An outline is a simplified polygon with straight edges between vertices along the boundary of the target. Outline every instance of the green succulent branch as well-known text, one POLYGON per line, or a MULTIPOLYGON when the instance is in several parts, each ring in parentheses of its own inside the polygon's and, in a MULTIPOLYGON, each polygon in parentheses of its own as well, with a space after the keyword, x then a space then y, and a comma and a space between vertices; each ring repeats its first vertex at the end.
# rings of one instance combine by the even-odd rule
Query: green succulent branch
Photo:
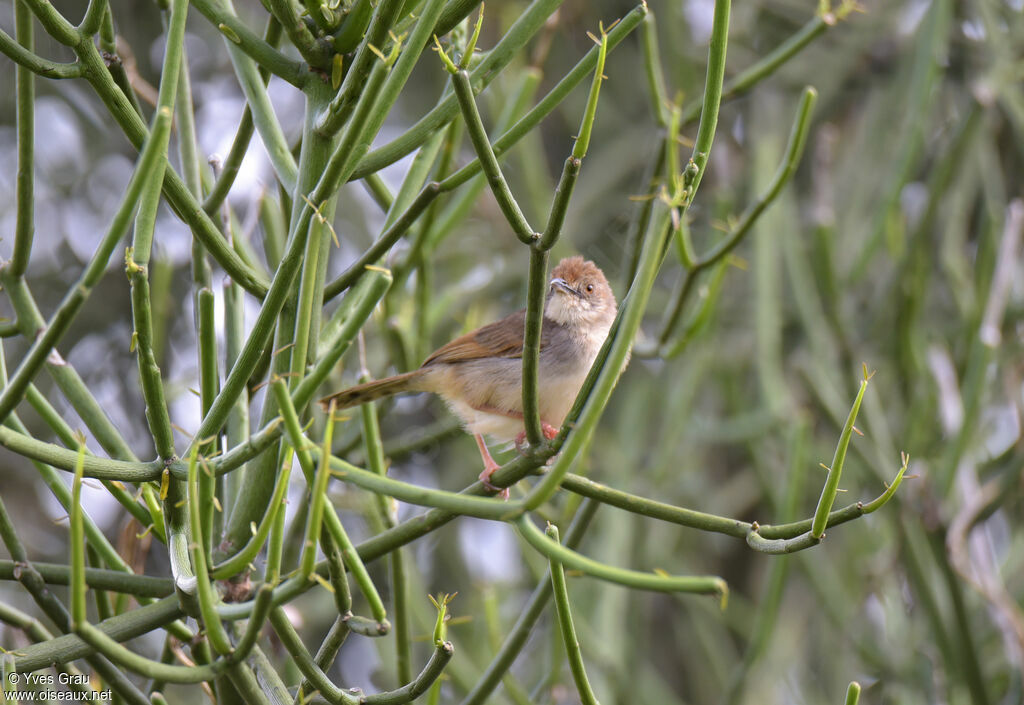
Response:
MULTIPOLYGON (((582 703, 586 705, 597 705, 598 702, 586 673, 578 639, 573 621, 563 565, 558 558, 549 555, 551 581, 562 639, 567 653, 571 671, 582 703)), ((550 523, 545 531, 547 537, 560 544, 558 529, 550 523)))
MULTIPOLYGON (((596 702, 594 690, 616 689, 614 669, 585 671, 582 656, 610 664, 616 644, 595 637, 619 630, 630 591, 713 594, 724 604, 730 588, 720 576, 682 576, 623 567, 664 562, 664 552, 625 558, 623 525, 725 534, 766 555, 793 553, 822 543, 826 529, 901 502, 896 496, 910 459, 877 499, 834 508, 861 403, 873 429, 881 426, 862 385, 844 424, 842 395, 815 389, 842 430, 814 516, 776 526, 709 513, 656 500, 626 472, 602 484, 587 478, 587 463, 610 463, 630 389, 615 390, 632 352, 665 360, 698 346, 728 291, 727 260, 791 179, 808 138, 816 91, 805 88, 782 162, 767 189, 711 245, 686 220, 710 160, 721 102, 749 91, 782 68, 854 7, 827 8, 772 50, 726 81, 730 2, 716 0, 701 102, 668 99, 687 71, 663 70, 658 20, 643 2, 590 38, 597 45, 553 72, 560 0, 533 0, 517 17, 469 20, 479 0, 415 0, 403 2, 266 0, 262 36, 225 0, 167 0, 156 108, 116 34, 126 16, 105 0, 90 0, 77 26, 47 0, 16 0, 13 38, 0 29, 0 51, 16 64, 17 159, 12 256, 0 276, 16 318, 0 325, 17 363, 9 380, 0 354, 0 445, 29 461, 69 516, 67 564, 35 562, 1 501, 0 532, 11 560, 0 559, 0 581, 19 582, 56 629, 46 629, 34 615, 0 604, 0 618, 32 641, 3 657, 5 675, 56 666, 71 675, 82 658, 123 703, 161 703, 166 684, 205 688, 217 702, 271 703, 314 696, 343 705, 437 702, 449 695, 468 704, 509 699, 517 703, 541 701, 567 659, 582 703, 596 702), (389 365, 407 370, 442 332, 436 322, 453 318, 451 275, 467 257, 457 239, 479 214, 473 207, 487 186, 528 257, 522 393, 527 447, 492 475, 495 487, 523 486, 514 501, 501 501, 480 481, 455 491, 443 472, 424 480, 419 466, 463 471, 450 420, 402 429, 405 407, 362 405, 358 424, 310 409, 314 398, 338 382, 359 341, 359 379, 389 365), (550 255, 579 230, 569 202, 595 198, 578 184, 584 158, 609 160, 610 139, 595 117, 603 81, 619 59, 643 61, 657 148, 645 169, 644 193, 621 243, 625 296, 610 333, 557 437, 545 440, 538 408, 539 350, 550 255), (139 151, 126 191, 84 267, 55 308, 42 288, 46 250, 36 243, 40 203, 36 96, 39 78, 82 80, 110 116, 109 127, 139 151), (452 613, 451 594, 422 601, 426 548, 450 541, 442 527, 465 518, 485 519, 490 529, 518 533, 537 586, 509 626, 491 599, 489 653, 452 613), (74 336, 133 220, 133 240, 126 253, 139 398, 145 406, 144 440, 157 459, 139 460, 136 435, 114 426, 103 395, 56 351, 74 336), (190 66, 184 51, 187 12, 219 34, 244 106, 228 156, 211 171, 201 165, 199 65, 190 66), (537 186, 549 178, 536 131, 590 77, 577 134, 548 200, 537 186), (191 290, 194 337, 173 326, 177 264, 162 256, 161 203, 192 231, 191 290), (144 563, 107 537, 82 490, 92 477, 117 501, 138 542, 156 536, 144 563), (334 662, 346 673, 349 637, 380 653, 383 667, 373 695, 334 682, 334 662), (552 633, 564 644, 513 677, 509 672, 553 596, 552 633), (270 164, 267 186, 251 204, 241 204, 237 178, 256 134, 270 164), (176 427, 183 380, 178 358, 194 361, 200 419, 193 429, 176 427), (674 243, 684 273, 671 299, 659 290, 659 274, 674 243), (282 80, 304 108, 298 140, 274 92, 282 80), (597 611, 583 589, 570 602, 566 570, 596 578, 597 611), (354 180, 373 198, 363 238, 348 184, 354 180), (38 376, 44 368, 92 436, 87 440, 38 376), (409 118, 419 83, 441 90, 432 108, 409 118), (689 162, 681 164, 677 150, 687 123, 701 117, 689 162), (643 339, 642 322, 665 301, 666 314, 654 341, 643 339), (685 317, 703 271, 713 272, 699 310, 685 317), (52 39, 74 62, 57 63, 35 53, 52 39), (450 85, 431 84, 440 74, 426 49, 436 46, 450 85), (607 515, 609 528, 591 521, 602 503, 626 511, 607 515), (147 655, 137 636, 160 636, 163 651, 147 655), (612 52, 639 28, 639 53, 612 52), (161 561, 167 579, 132 572, 161 561), (394 193, 386 166, 405 172, 394 193), (267 621, 284 652, 267 648, 267 621), (174 432, 190 440, 179 459, 174 432), (553 526, 571 521, 563 544, 553 526), (489 136, 482 115, 499 115, 489 136), (541 82, 552 87, 534 103, 541 82), (547 212, 542 231, 530 224, 547 212)), ((771 595, 737 676, 742 683, 777 621, 788 563, 772 571, 771 595)), ((942 642, 943 657, 954 654, 953 639, 969 632, 961 596, 949 570, 944 588, 961 613, 942 642)), ((457 559, 431 575, 431 582, 481 581, 457 559)), ((669 465, 655 443, 648 457, 622 459, 656 475, 669 465)), ((982 398, 979 364, 967 376, 972 423, 982 398)), ((973 423, 960 432, 954 460, 970 457, 973 423)), ((783 514, 792 516, 804 484, 794 474, 783 514)), ((685 393, 671 418, 692 419, 685 393)), ((941 558, 914 567, 922 584, 941 558)), ((986 694, 974 662, 972 695, 986 694)), ((595 180, 618 171, 597 166, 595 180)), ((743 395, 737 381, 723 395, 743 395)))

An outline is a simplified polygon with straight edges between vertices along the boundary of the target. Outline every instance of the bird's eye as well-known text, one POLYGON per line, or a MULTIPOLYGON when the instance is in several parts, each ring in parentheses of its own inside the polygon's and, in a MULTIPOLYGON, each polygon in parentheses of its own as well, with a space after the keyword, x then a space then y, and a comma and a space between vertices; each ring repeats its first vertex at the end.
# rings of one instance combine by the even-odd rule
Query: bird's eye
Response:
POLYGON ((586 286, 586 290, 588 293, 592 293, 594 289, 594 287, 591 283, 586 286))

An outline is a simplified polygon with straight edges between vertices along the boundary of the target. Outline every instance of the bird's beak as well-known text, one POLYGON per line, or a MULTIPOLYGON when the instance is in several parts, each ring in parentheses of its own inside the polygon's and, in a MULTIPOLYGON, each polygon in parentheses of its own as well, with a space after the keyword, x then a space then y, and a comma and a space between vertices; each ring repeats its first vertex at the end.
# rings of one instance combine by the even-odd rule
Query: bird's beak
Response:
POLYGON ((573 295, 577 297, 581 297, 581 294, 577 290, 572 287, 563 279, 559 277, 556 277, 551 280, 550 286, 552 290, 560 290, 565 293, 573 295))

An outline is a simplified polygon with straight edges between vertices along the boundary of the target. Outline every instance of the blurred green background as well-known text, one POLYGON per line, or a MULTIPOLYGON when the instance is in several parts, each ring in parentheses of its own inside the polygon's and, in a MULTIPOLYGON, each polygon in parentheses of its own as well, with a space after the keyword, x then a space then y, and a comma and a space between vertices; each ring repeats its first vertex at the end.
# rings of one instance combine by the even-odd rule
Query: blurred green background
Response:
MULTIPOLYGON (((737 539, 687 530, 603 506, 579 549, 586 555, 635 568, 723 576, 733 590, 726 612, 709 599, 641 593, 587 579, 569 580, 575 619, 591 680, 603 703, 840 703, 849 680, 861 682, 866 703, 1024 703, 1024 446, 1021 435, 1024 299, 1021 250, 1024 119, 1024 22, 1020 0, 866 2, 754 89, 725 103, 701 195, 688 215, 697 249, 705 250, 770 179, 779 161, 803 85, 820 93, 807 150, 792 182, 722 269, 705 277, 687 312, 688 345, 669 361, 638 354, 620 382, 579 473, 638 495, 743 520, 776 523, 810 516, 864 365, 874 372, 842 481, 841 505, 878 496, 909 452, 911 474, 892 503, 870 517, 830 530, 824 544, 794 556, 758 555, 737 539), (699 304, 707 301, 707 316, 693 321, 699 304)), ((37 82, 37 243, 28 275, 44 313, 52 309, 91 252, 127 182, 134 153, 92 94, 71 82, 37 82)), ((629 254, 626 233, 646 195, 660 134, 652 113, 638 32, 609 55, 595 132, 556 256, 581 252, 604 269, 621 299, 629 254)), ((523 306, 527 256, 505 224, 489 192, 483 188, 467 219, 433 251, 433 308, 423 325, 401 297, 366 330, 369 367, 376 377, 413 364, 452 336, 523 306), (397 356, 393 333, 418 326, 428 334, 397 356)), ((462 519, 415 543, 411 599, 425 637, 432 612, 426 593, 457 592, 450 637, 457 647, 444 702, 456 702, 481 671, 546 566, 505 525, 462 519)), ((130 342, 128 285, 116 264, 61 345, 141 458, 153 457, 130 342)), ((160 355, 174 423, 191 431, 199 421, 190 288, 188 230, 163 210, 154 259, 162 263, 160 355)), ((416 396, 380 410, 395 477, 447 489, 461 488, 477 473, 473 440, 454 431, 420 444, 423 430, 453 427, 440 402, 416 396)), ((190 22, 187 42, 201 148, 226 153, 243 100, 217 33, 199 18, 190 22)), ((581 89, 504 161, 506 176, 531 222, 542 222, 587 94, 581 89)), ((652 2, 669 95, 687 104, 702 96, 712 1, 652 2)), ((3 450, 0 489, 37 560, 66 560, 66 521, 26 461, 3 450)), ((738 74, 814 19, 815 2, 754 0, 733 7, 726 77, 738 74)), ((515 67, 537 60, 545 91, 592 46, 586 34, 630 11, 631 3, 566 0, 549 32, 515 67)), ((575 695, 549 609, 513 669, 515 680, 539 703, 572 703, 575 695)), ((332 254, 329 277, 351 263, 378 232, 383 215, 359 184, 343 188, 335 225, 343 246, 332 254)), ((111 0, 142 85, 158 81, 162 28, 153 4, 111 0)), ((15 160, 13 71, 0 74, 0 253, 10 256, 15 160)), ((396 135, 433 105, 444 83, 439 64, 423 60, 380 138, 396 135)), ((340 677, 368 682, 392 668, 386 644, 350 639, 339 656, 340 677)), ((257 239, 254 206, 271 171, 256 140, 231 202, 257 239)), ((682 272, 672 253, 656 285, 640 350, 656 336, 682 272)), ((308 639, 321 638, 331 597, 317 590, 292 605, 308 639)), ((270 90, 288 137, 298 136, 302 105, 295 90, 274 80, 270 90)), ((513 70, 479 97, 486 124, 493 124, 513 90, 513 70)), ((514 20, 523 2, 488 3, 483 47, 514 20)), ((123 516, 97 492, 90 510, 111 537, 123 532, 123 516)), ((240 14, 257 27, 266 13, 256 2, 238 3, 240 14)), ((31 611, 26 595, 6 584, 0 597, 31 611)), ((146 570, 159 575, 167 563, 155 543, 146 570)), ((405 160, 384 172, 395 189, 409 164, 405 160)), ((336 385, 354 382, 359 364, 352 356, 336 385)), ((40 32, 36 51, 47 57, 62 55, 40 32)), ((358 442, 358 423, 339 429, 342 444, 358 442)), ((39 437, 51 436, 28 411, 24 420, 39 437)), ((25 346, 5 343, 7 360, 19 360, 25 346)), ((339 508, 361 501, 338 488, 339 508)), ((500 688, 492 702, 511 702, 516 695, 500 688)), ((2 26, 10 28, 11 5, 1 4, 2 26)), ((74 18, 81 3, 55 3, 74 18)), ((356 540, 370 530, 352 518, 356 540)), ((416 664, 430 647, 417 645, 416 664)))

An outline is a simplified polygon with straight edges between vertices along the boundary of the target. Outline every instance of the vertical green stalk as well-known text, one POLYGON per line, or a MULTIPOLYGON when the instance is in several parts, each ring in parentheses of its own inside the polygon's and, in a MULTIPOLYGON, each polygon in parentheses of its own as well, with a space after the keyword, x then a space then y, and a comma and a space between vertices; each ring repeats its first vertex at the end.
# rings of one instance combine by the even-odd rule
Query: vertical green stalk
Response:
POLYGON ((198 447, 191 451, 188 464, 187 498, 190 529, 192 536, 189 552, 196 576, 198 600, 206 635, 214 649, 221 654, 230 654, 232 650, 230 639, 216 611, 216 594, 209 575, 206 542, 203 532, 205 515, 200 505, 202 493, 199 477, 198 447))
POLYGON ((705 88, 700 120, 691 161, 697 168, 686 185, 688 189, 687 203, 691 202, 702 178, 707 163, 717 126, 724 76, 730 12, 730 0, 716 0, 714 8, 712 31, 710 40, 705 88))
MULTIPOLYGON (((198 293, 198 335, 200 371, 200 401, 203 414, 207 413, 218 391, 219 383, 216 337, 216 330, 213 291, 204 287, 198 293)), ((217 501, 215 492, 217 481, 204 460, 198 482, 200 500, 199 507, 202 512, 202 527, 205 546, 204 550, 209 551, 214 541, 214 517, 221 514, 216 505, 217 501)), ((209 457, 216 452, 218 445, 215 438, 200 449, 204 456, 209 457)))
MULTIPOLYGON (((175 457, 173 436, 160 373, 152 350, 152 312, 149 292, 148 269, 163 178, 163 163, 156 167, 156 177, 146 184, 140 198, 140 207, 136 219, 133 246, 126 256, 126 268, 131 282, 133 314, 137 339, 138 362, 143 392, 146 402, 146 415, 158 454, 167 461, 175 457)), ((173 113, 183 52, 184 32, 188 6, 187 0, 174 0, 171 9, 157 110, 161 112, 173 113)), ((156 147, 158 152, 166 155, 168 134, 156 147)))
MULTIPOLYGON (((500 648, 460 705, 482 705, 487 702, 491 695, 526 644, 532 628, 540 617, 553 593, 552 583, 549 574, 541 578, 536 587, 519 613, 514 625, 508 631, 500 648)), ((596 512, 600 505, 597 501, 586 499, 581 504, 567 531, 565 545, 570 548, 578 547, 585 535, 596 512)))
MULTIPOLYGON (((328 502, 321 502, 321 508, 323 521, 334 543, 341 551, 347 567, 369 603, 373 615, 378 623, 375 627, 377 634, 383 634, 390 630, 390 625, 386 619, 386 611, 378 592, 358 552, 347 535, 332 505, 328 502)), ((271 383, 271 389, 279 404, 284 424, 308 484, 312 489, 316 484, 316 472, 309 450, 310 443, 302 433, 296 412, 283 380, 279 379, 271 383)), ((321 462, 330 462, 330 453, 321 453, 321 462)))
POLYGON ((328 410, 323 437, 320 463, 315 476, 315 484, 310 488, 311 494, 311 506, 309 514, 300 566, 300 574, 307 578, 311 576, 315 567, 318 542, 320 536, 324 513, 324 503, 328 501, 326 496, 330 474, 330 468, 329 461, 331 452, 334 424, 334 409, 333 405, 328 410))
MULTIPOLYGON (((27 267, 34 235, 34 104, 35 93, 33 72, 19 63, 16 67, 16 109, 18 161, 16 183, 16 217, 14 250, 9 268, 12 276, 19 278, 23 276, 27 267)), ((14 5, 17 42, 29 52, 34 49, 33 17, 24 0, 15 0, 14 5)))
POLYGON ((823 537, 827 522, 838 491, 838 486, 848 447, 854 430, 854 426, 870 377, 865 368, 865 377, 862 381, 859 390, 842 431, 836 449, 832 463, 828 470, 828 475, 816 508, 810 533, 812 537, 819 539, 823 537))
MULTIPOLYGON (((553 555, 549 559, 551 580, 560 630, 574 680, 583 705, 599 705, 586 673, 579 643, 573 622, 563 566, 553 555)), ((559 534, 556 526, 549 524, 545 533, 553 540, 559 543, 559 534)))
MULTIPOLYGON (((324 205, 313 200, 308 202, 302 197, 307 194, 316 199, 315 188, 331 156, 333 141, 320 138, 312 129, 317 108, 327 100, 327 86, 311 84, 307 96, 307 112, 289 235, 285 254, 279 265, 273 282, 251 332, 210 411, 205 415, 195 442, 204 434, 216 432, 223 424, 245 386, 254 367, 277 327, 272 350, 278 351, 273 361, 273 374, 284 375, 289 372, 291 362, 290 347, 294 342, 295 323, 293 306, 291 315, 282 314, 297 297, 291 285, 302 263, 308 237, 312 236, 313 209, 324 205)), ((275 446, 247 468, 247 490, 238 496, 227 525, 224 539, 230 553, 247 543, 250 536, 250 525, 264 516, 279 465, 279 449, 275 446)), ((277 416, 277 406, 273 395, 266 395, 259 425, 264 426, 277 416)))
MULTIPOLYGON (((458 69, 448 59, 455 94, 458 99, 470 138, 494 196, 506 220, 519 240, 525 244, 532 244, 541 237, 532 228, 515 199, 502 172, 482 122, 474 96, 468 72, 458 69)), ((441 56, 447 59, 442 51, 441 56)))
POLYGON ((79 448, 77 462, 71 491, 70 520, 70 557, 71 579, 70 589, 71 595, 71 625, 73 629, 87 620, 86 602, 87 592, 85 577, 85 558, 86 544, 84 528, 83 510, 81 506, 81 487, 83 479, 85 448, 83 443, 79 448))
POLYGON ((588 150, 602 81, 608 45, 607 36, 602 30, 596 66, 587 102, 571 155, 565 161, 562 174, 552 202, 545 230, 538 240, 531 245, 523 356, 522 393, 526 436, 532 446, 539 444, 543 439, 537 392, 539 352, 547 281, 548 252, 556 243, 563 227, 570 199, 585 156, 588 150))
POLYGON ((660 127, 668 127, 668 113, 665 80, 660 59, 657 34, 657 24, 653 13, 649 12, 644 19, 641 34, 644 53, 644 63, 650 96, 652 113, 660 127))
MULTIPOLYGON (((399 683, 409 683, 412 679, 410 619, 408 600, 408 589, 405 571, 405 556, 401 547, 396 547, 390 554, 391 583, 393 604, 391 612, 395 641, 397 674, 399 683)), ((369 468, 378 475, 386 476, 387 470, 376 407, 374 403, 365 403, 360 409, 365 450, 369 468)), ((386 528, 393 528, 396 524, 396 509, 394 500, 379 494, 375 494, 377 507, 386 528)), ((360 383, 370 380, 369 372, 364 370, 360 383)))
POLYGON ((313 339, 314 334, 319 336, 321 312, 323 301, 323 282, 326 272, 325 262, 321 262, 321 252, 326 256, 325 245, 329 246, 332 237, 330 223, 333 217, 335 203, 333 199, 320 207, 311 224, 300 280, 299 290, 289 374, 289 387, 293 390, 297 387, 305 373, 309 350, 315 350, 317 341, 313 339))
POLYGON ((539 364, 539 356, 547 280, 548 249, 531 246, 530 251, 528 280, 527 285, 528 295, 524 333, 522 372, 522 398, 526 437, 531 446, 539 445, 544 440, 539 412, 538 384, 539 364))
MULTIPOLYGON (((224 309, 225 369, 233 368, 238 359, 244 340, 244 291, 237 283, 226 281, 223 289, 224 309)), ((234 448, 244 443, 250 436, 249 417, 249 390, 244 388, 239 393, 228 416, 225 438, 227 448, 234 448)), ((233 510, 236 499, 245 486, 246 467, 244 465, 225 476, 222 511, 225 517, 233 510)))

